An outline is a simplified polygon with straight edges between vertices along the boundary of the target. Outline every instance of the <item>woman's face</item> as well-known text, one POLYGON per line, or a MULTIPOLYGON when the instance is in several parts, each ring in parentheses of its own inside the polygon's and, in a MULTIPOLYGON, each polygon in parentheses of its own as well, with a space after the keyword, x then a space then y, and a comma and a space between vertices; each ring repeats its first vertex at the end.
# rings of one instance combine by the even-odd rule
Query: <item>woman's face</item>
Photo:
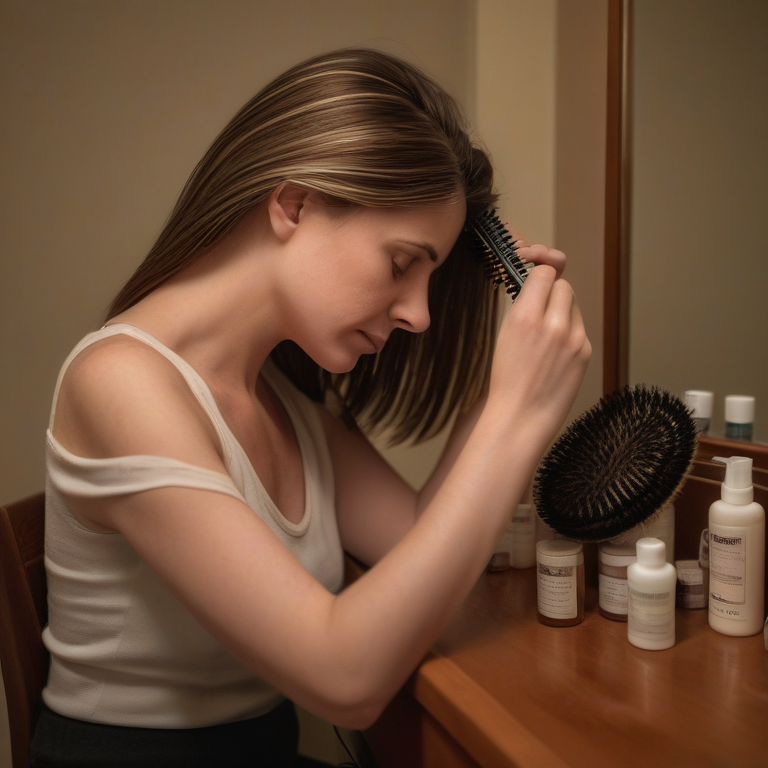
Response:
POLYGON ((465 204, 463 197, 452 203, 396 209, 354 208, 340 211, 317 205, 305 207, 291 243, 290 266, 294 290, 290 292, 290 308, 287 320, 292 338, 323 368, 338 373, 352 370, 360 355, 379 352, 395 327, 416 333, 426 330, 430 322, 427 299, 430 274, 443 263, 458 237, 465 219, 465 204))

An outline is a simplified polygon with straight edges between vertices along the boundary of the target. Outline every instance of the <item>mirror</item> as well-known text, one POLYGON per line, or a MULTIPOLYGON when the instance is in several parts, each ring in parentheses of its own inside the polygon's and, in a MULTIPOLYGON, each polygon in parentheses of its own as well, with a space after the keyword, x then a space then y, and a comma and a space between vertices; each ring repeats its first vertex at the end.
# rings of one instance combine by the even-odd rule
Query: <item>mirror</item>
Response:
MULTIPOLYGON (((768 5, 762 0, 610 0, 607 196, 606 207, 606 288, 604 392, 626 383, 657 384, 681 396, 687 388, 715 392, 710 438, 702 440, 702 449, 712 456, 724 431, 724 398, 731 393, 756 397, 754 443, 768 443, 768 216, 768 5)), ((747 454, 751 447, 741 444, 725 448, 747 454)))

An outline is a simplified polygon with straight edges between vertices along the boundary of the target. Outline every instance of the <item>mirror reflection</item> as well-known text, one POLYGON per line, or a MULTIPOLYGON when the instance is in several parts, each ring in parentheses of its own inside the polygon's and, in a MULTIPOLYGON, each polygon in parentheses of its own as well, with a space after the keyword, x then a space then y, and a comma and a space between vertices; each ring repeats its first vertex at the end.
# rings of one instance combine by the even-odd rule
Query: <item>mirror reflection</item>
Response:
POLYGON ((724 403, 727 395, 755 396, 754 441, 768 442, 768 96, 768 3, 760 0, 639 0, 632 4, 630 52, 631 82, 630 303, 629 382, 661 385, 682 396, 686 389, 706 390, 714 393, 710 436, 724 436, 724 403))

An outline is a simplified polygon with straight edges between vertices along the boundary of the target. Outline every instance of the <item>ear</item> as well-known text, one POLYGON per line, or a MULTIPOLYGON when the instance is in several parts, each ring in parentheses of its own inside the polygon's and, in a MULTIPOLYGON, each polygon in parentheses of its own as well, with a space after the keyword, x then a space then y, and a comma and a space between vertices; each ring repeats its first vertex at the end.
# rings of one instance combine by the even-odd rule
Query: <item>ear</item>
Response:
POLYGON ((274 189, 268 200, 268 214, 273 231, 279 240, 287 240, 293 233, 297 227, 302 216, 303 210, 310 192, 306 188, 290 183, 285 183, 274 189))

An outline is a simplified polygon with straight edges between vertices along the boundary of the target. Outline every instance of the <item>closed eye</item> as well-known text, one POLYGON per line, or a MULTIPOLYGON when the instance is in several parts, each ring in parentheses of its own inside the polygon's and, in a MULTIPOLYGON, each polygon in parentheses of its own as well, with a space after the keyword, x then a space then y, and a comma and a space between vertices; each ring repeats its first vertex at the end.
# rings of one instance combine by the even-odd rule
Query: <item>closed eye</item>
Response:
POLYGON ((392 269, 393 277, 396 279, 402 278, 406 273, 410 267, 418 258, 408 254, 398 253, 392 260, 392 269))

